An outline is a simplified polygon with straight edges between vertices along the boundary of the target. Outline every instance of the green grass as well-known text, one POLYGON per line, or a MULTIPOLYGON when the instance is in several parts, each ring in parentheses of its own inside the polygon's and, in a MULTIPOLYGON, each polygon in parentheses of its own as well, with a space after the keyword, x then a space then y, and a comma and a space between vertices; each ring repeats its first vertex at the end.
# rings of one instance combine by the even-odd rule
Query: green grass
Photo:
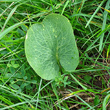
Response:
POLYGON ((2 0, 0 3, 0 110, 13 110, 11 109, 18 110, 70 110, 68 109, 75 110, 107 110, 110 106, 110 0, 25 0, 2 0), (35 23, 40 22, 50 13, 57 13, 66 16, 70 21, 73 28, 78 48, 80 55, 80 62, 77 68, 73 73, 69 74, 64 73, 60 83, 55 82, 54 80, 50 81, 47 81, 40 78, 29 65, 25 56, 24 44, 26 33, 30 26, 35 23), (66 80, 66 75, 68 77, 66 80))

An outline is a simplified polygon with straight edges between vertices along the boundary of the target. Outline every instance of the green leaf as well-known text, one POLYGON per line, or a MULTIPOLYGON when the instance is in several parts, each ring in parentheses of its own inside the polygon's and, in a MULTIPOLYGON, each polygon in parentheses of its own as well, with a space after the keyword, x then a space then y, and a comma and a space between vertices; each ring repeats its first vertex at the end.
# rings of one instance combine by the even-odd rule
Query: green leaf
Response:
POLYGON ((57 14, 50 14, 44 19, 42 23, 38 23, 31 26, 27 33, 25 43, 25 50, 26 56, 28 61, 31 66, 40 77, 44 79, 50 80, 56 78, 54 77, 59 77, 60 73, 59 71, 61 66, 67 71, 69 72, 73 72, 76 68, 79 62, 79 55, 75 40, 75 38, 73 32, 72 27, 68 19, 65 17, 61 15, 57 14))
POLYGON ((91 77, 92 76, 86 75, 85 74, 84 79, 87 83, 90 83, 90 80, 93 78, 91 77))
POLYGON ((14 68, 18 68, 19 66, 19 64, 14 64, 13 66, 14 68))
POLYGON ((95 106, 99 104, 100 101, 99 96, 95 96, 94 103, 95 106))
POLYGON ((12 65, 8 63, 7 66, 9 67, 13 66, 12 65))
POLYGON ((24 76, 23 79, 26 80, 27 78, 27 76, 24 76))
POLYGON ((10 84, 11 87, 15 89, 19 89, 19 86, 16 84, 10 84))

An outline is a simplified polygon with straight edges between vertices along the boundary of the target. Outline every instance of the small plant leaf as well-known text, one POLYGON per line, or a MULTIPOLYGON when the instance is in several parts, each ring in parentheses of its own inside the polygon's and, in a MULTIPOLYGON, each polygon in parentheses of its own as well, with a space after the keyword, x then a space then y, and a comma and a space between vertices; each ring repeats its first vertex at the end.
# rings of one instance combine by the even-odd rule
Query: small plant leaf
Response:
POLYGON ((10 84, 11 87, 15 89, 19 89, 19 86, 15 84, 10 84))
POLYGON ((87 83, 90 83, 90 80, 93 78, 91 77, 92 76, 86 75, 85 74, 84 79, 87 83))
POLYGON ((42 23, 38 23, 31 26, 27 33, 25 41, 25 51, 28 62, 38 75, 44 79, 49 80, 54 79, 54 78, 59 76, 60 75, 59 68, 62 66, 65 70, 69 72, 73 72, 76 68, 79 62, 79 55, 75 40, 75 38, 73 32, 72 27, 68 19, 65 17, 61 15, 57 14, 50 14, 44 19, 42 23))
POLYGON ((99 97, 97 96, 95 96, 94 103, 94 105, 98 105, 100 101, 99 97))

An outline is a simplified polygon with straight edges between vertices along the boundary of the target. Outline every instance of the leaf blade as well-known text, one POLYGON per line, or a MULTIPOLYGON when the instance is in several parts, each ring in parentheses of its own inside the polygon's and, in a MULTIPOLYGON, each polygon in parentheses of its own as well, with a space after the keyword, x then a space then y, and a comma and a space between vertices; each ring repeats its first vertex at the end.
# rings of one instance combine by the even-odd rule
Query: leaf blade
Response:
POLYGON ((72 27, 67 18, 63 16, 56 14, 50 14, 44 19, 42 23, 38 24, 35 24, 31 26, 27 33, 27 37, 25 41, 25 51, 28 62, 38 75, 44 79, 45 79, 49 80, 59 76, 60 75, 59 70, 60 65, 67 71, 71 72, 75 70, 79 62, 79 55, 75 41, 75 36, 74 38, 72 27))

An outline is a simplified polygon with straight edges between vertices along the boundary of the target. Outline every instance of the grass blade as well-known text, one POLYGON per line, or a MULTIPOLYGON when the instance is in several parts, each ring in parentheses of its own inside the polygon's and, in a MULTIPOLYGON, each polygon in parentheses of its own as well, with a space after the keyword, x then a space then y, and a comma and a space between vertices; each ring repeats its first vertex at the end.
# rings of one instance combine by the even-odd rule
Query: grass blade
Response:
POLYGON ((95 11, 87 23, 85 27, 86 29, 87 27, 95 15, 98 11, 105 1, 106 0, 103 0, 99 6, 95 11))
POLYGON ((67 6, 69 2, 69 0, 65 3, 65 4, 62 11, 61 16, 63 14, 65 9, 67 6))
POLYGON ((110 98, 110 94, 109 94, 104 98, 103 105, 103 110, 106 110, 106 104, 109 98, 110 98))
POLYGON ((0 2, 18 2, 23 1, 25 0, 3 0, 0 2))
POLYGON ((15 3, 13 2, 0 14, 0 18, 3 14, 4 13, 15 3))
POLYGON ((11 11, 7 18, 1 31, 3 31, 7 23, 12 16, 13 14, 16 10, 18 6, 18 5, 14 7, 11 11))
MULTIPOLYGON (((107 18, 108 12, 105 10, 103 14, 103 18, 102 31, 105 29, 107 18)), ((100 38, 100 40, 99 51, 101 51, 103 42, 104 34, 103 32, 100 38)), ((108 3, 107 1, 105 9, 109 9, 110 1, 110 0, 108 0, 108 3)))
POLYGON ((72 74, 70 74, 73 79, 85 90, 87 90, 87 88, 80 83, 72 74))
POLYGON ((27 23, 25 22, 19 22, 21 23, 17 23, 3 31, 3 32, 0 33, 0 40, 7 34, 14 29, 21 25, 27 23))

